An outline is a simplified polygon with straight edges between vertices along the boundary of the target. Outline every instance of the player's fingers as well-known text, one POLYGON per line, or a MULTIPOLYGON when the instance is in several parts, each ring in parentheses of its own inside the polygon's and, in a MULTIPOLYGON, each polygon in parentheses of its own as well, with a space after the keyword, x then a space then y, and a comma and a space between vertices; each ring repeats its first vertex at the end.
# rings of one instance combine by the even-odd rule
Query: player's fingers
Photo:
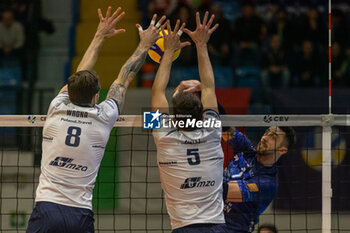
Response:
POLYGON ((154 14, 151 20, 150 26, 151 25, 153 25, 154 26, 156 21, 157 15, 158 14, 154 14))
POLYGON ((183 92, 194 92, 195 91, 194 87, 189 87, 185 89, 184 88, 183 92))
POLYGON ((109 38, 110 38, 118 34, 124 33, 127 31, 124 29, 116 29, 118 30, 113 30, 115 31, 111 34, 106 37, 109 38))
POLYGON ((191 43, 187 41, 188 42, 184 42, 180 44, 180 47, 181 49, 187 46, 190 46, 191 44, 191 43))
POLYGON ((121 7, 118 7, 118 8, 113 14, 111 17, 113 19, 117 17, 121 11, 121 7))
POLYGON ((180 26, 180 22, 179 18, 176 22, 175 28, 174 29, 174 33, 178 33, 176 32, 178 31, 180 26))
POLYGON ((165 21, 166 17, 164 14, 159 21, 157 23, 155 27, 158 28, 160 28, 163 22, 165 21))
POLYGON ((136 24, 136 26, 140 32, 144 30, 143 29, 141 25, 140 24, 136 24))
POLYGON ((113 20, 112 24, 116 24, 118 22, 125 16, 125 12, 122 12, 118 17, 113 20))
POLYGON ((102 21, 104 20, 102 13, 100 8, 99 7, 98 12, 99 20, 102 21))
POLYGON ((162 31, 162 36, 159 37, 164 37, 162 38, 166 37, 167 34, 165 33, 164 28, 160 31, 162 31))
POLYGON ((127 31, 124 29, 117 29, 116 28, 115 33, 114 35, 124 33, 127 31))
POLYGON ((185 80, 183 81, 181 81, 179 86, 178 87, 179 90, 183 90, 188 88, 187 81, 185 80))
POLYGON ((175 92, 180 90, 180 86, 181 84, 175 88, 174 91, 175 92))
POLYGON ((209 16, 209 12, 207 11, 206 11, 204 16, 203 23, 201 24, 206 25, 207 24, 208 16, 209 16))
POLYGON ((181 26, 181 27, 177 33, 177 36, 178 34, 180 38, 183 33, 183 31, 186 25, 186 23, 183 23, 181 26))
POLYGON ((208 28, 210 28, 212 24, 215 17, 215 16, 213 13, 212 16, 211 16, 209 21, 207 25, 208 28))
POLYGON ((209 34, 212 34, 219 26, 219 24, 214 24, 216 25, 209 30, 209 34))
POLYGON ((111 6, 109 6, 107 10, 105 19, 108 19, 110 17, 111 11, 111 6))
POLYGON ((172 30, 171 29, 170 21, 168 20, 167 19, 166 26, 168 31, 168 35, 171 34, 172 30))
POLYGON ((161 31, 165 29, 167 25, 166 23, 164 24, 160 27, 160 29, 161 31))
POLYGON ((201 24, 200 19, 200 15, 198 11, 196 14, 196 19, 197 29, 201 24))
POLYGON ((184 32, 188 35, 191 36, 192 32, 193 31, 188 30, 190 29, 184 28, 183 31, 184 32))
POLYGON ((175 90, 174 94, 173 95, 174 98, 179 92, 179 90, 175 90))

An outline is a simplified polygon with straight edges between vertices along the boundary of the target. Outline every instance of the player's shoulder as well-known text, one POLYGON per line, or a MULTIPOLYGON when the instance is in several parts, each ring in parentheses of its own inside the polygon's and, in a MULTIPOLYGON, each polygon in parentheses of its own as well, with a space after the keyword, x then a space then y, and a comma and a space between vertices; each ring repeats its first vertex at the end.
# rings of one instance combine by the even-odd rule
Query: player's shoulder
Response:
POLYGON ((120 113, 118 104, 116 100, 112 98, 109 98, 100 103, 95 105, 94 108, 96 111, 97 117, 104 121, 111 122, 113 122, 114 123, 117 119, 120 113))
POLYGON ((60 93, 51 101, 50 106, 50 108, 57 107, 63 104, 64 105, 68 105, 70 103, 69 96, 67 91, 65 91, 60 93))
POLYGON ((109 110, 115 110, 119 112, 119 106, 117 101, 113 98, 109 98, 103 101, 99 104, 95 105, 96 107, 106 111, 109 110))

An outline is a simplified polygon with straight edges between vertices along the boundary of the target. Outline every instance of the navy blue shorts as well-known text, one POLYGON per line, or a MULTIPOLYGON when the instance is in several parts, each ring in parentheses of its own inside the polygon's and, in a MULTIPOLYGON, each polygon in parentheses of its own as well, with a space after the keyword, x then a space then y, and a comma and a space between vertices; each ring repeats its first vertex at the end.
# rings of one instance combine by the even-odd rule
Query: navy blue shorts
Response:
POLYGON ((227 233, 226 224, 192 224, 187 226, 179 228, 178 228, 172 231, 172 233, 227 233))
POLYGON ((37 202, 33 211, 30 217, 27 228, 26 233, 94 233, 94 223, 93 212, 89 209, 73 207, 62 205, 50 202, 37 202))

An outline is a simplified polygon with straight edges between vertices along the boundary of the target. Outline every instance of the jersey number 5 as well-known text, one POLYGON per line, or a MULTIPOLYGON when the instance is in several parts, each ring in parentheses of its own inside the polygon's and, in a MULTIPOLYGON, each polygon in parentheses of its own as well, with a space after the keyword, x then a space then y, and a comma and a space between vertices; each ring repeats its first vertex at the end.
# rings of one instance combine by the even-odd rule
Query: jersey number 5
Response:
POLYGON ((200 159, 198 151, 200 149, 187 149, 187 156, 194 156, 194 158, 190 157, 192 158, 187 158, 189 164, 192 165, 196 165, 200 164, 200 159))
POLYGON ((67 133, 68 135, 66 137, 65 144, 69 146, 76 147, 78 147, 80 143, 80 137, 79 137, 81 134, 81 128, 77 127, 74 127, 72 126, 68 128, 67 133))

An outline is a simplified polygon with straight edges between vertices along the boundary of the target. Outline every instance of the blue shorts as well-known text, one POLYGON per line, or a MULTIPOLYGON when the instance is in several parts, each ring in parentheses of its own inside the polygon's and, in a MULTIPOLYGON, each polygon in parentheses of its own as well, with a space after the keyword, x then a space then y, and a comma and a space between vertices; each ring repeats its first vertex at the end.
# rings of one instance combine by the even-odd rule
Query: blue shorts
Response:
POLYGON ((179 228, 178 228, 172 231, 172 233, 227 233, 226 224, 192 224, 187 226, 179 228))
POLYGON ((89 209, 73 207, 62 205, 50 202, 37 202, 33 211, 30 217, 27 228, 26 233, 94 233, 94 223, 93 212, 89 209))

